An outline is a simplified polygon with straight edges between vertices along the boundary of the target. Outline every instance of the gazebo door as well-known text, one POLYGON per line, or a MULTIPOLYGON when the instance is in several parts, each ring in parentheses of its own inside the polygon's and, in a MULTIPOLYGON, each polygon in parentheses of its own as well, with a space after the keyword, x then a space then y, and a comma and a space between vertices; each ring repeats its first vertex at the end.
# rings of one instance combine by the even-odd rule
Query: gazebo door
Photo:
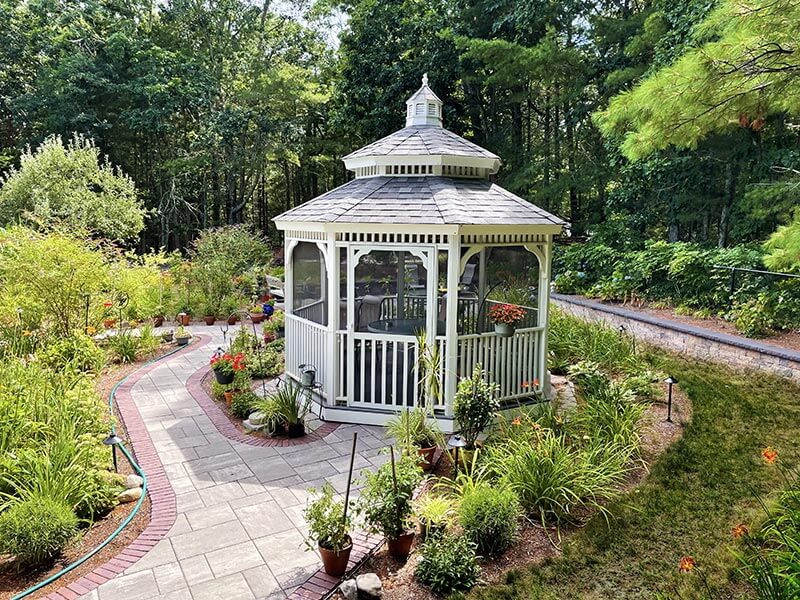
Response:
POLYGON ((417 334, 424 330, 430 335, 444 327, 438 318, 437 301, 437 265, 435 248, 386 245, 352 245, 348 247, 347 304, 348 351, 346 359, 348 383, 348 400, 350 405, 395 410, 399 407, 414 405, 418 396, 417 373, 417 334))

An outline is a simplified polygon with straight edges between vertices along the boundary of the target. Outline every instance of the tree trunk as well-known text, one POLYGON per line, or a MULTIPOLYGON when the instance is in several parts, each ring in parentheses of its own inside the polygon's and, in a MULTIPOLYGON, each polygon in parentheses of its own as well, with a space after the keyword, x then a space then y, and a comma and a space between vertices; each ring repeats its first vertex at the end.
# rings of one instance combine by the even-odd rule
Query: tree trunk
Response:
POLYGON ((730 227, 730 219, 736 193, 736 186, 739 167, 737 159, 731 159, 726 163, 725 170, 725 187, 724 200, 720 216, 719 225, 718 247, 722 248, 727 246, 730 227))

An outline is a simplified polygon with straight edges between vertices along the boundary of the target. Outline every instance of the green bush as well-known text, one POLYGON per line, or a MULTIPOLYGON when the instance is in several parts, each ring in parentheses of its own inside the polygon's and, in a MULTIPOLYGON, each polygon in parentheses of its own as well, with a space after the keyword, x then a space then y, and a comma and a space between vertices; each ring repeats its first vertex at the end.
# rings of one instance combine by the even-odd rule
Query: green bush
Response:
POLYGON ((15 557, 18 563, 26 565, 40 565, 60 554, 66 546, 77 534, 78 519, 71 509, 65 504, 48 497, 39 497, 33 496, 23 501, 17 502, 0 515, 0 553, 6 553, 15 557))
POLYGON ((458 424, 460 433, 467 443, 466 447, 470 449, 474 448, 478 437, 493 421, 499 408, 497 397, 499 386, 495 383, 490 383, 487 379, 487 375, 480 364, 476 364, 471 376, 462 378, 459 382, 453 404, 454 416, 458 424))
POLYGON ((105 365, 106 355, 97 345, 91 337, 80 333, 74 333, 69 336, 55 339, 45 346, 39 353, 39 357, 45 365, 54 370, 75 369, 79 371, 96 373, 100 372, 105 365))
POLYGON ((503 553, 512 543, 518 528, 519 506, 516 496, 511 490, 480 484, 476 488, 466 493, 459 504, 459 521, 467 537, 475 546, 481 555, 497 555, 503 553))
POLYGON ((459 590, 467 590, 473 587, 478 580, 480 572, 474 547, 466 537, 443 534, 429 537, 422 546, 420 553, 420 558, 415 569, 415 574, 422 584, 427 585, 434 593, 444 594, 459 590))
POLYGON ((246 419, 256 408, 258 404, 262 401, 261 397, 251 391, 239 392, 241 393, 234 394, 230 407, 231 414, 241 419, 246 419))
POLYGON ((396 538, 412 529, 412 507, 411 502, 414 490, 423 477, 416 458, 403 456, 396 461, 394 472, 396 476, 396 486, 394 482, 392 465, 387 462, 374 472, 365 472, 364 488, 358 501, 358 511, 363 517, 367 527, 373 533, 383 535, 389 538, 396 538))

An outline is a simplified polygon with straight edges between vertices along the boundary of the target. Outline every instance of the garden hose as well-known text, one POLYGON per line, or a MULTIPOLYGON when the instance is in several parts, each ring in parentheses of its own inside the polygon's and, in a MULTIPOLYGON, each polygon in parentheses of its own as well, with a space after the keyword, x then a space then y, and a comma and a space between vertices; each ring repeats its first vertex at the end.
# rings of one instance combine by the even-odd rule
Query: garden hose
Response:
MULTIPOLYGON (((147 490, 147 478, 145 473, 125 447, 120 443, 119 448, 124 455, 135 472, 143 479, 142 494, 131 512, 108 538, 85 555, 43 581, 28 589, 12 597, 11 600, 20 600, 52 583, 82 564, 95 555, 119 535, 137 514, 144 500, 147 490)), ((109 395, 109 410, 112 416, 116 391, 133 373, 131 373, 115 384, 109 395)), ((146 362, 139 368, 143 368, 149 365, 162 360, 184 349, 186 346, 180 346, 163 355, 146 362)), ((116 434, 116 426, 112 426, 112 434, 116 434)))

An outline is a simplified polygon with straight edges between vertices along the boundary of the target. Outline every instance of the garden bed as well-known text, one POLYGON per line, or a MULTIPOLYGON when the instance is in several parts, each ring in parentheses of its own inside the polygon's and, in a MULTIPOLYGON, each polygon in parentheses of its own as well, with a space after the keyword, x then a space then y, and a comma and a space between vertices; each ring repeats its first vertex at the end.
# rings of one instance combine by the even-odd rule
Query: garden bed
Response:
MULTIPOLYGON (((669 446, 679 439, 691 419, 692 409, 690 401, 681 390, 675 389, 673 393, 672 422, 666 422, 666 404, 661 402, 651 404, 643 417, 644 433, 642 444, 642 455, 643 465, 631 472, 624 487, 625 491, 631 491, 646 479, 650 467, 669 446)), ((495 584, 503 581, 509 570, 523 568, 538 564, 546 559, 560 556, 558 538, 559 532, 554 528, 546 529, 524 517, 515 544, 500 556, 480 561, 481 572, 480 577, 481 584, 495 584)), ((414 551, 406 562, 390 557, 384 544, 365 564, 359 572, 376 572, 384 583, 384 600, 434 600, 441 598, 423 585, 415 578, 414 571, 418 558, 418 541, 416 541, 414 551)), ((562 526, 560 531, 561 543, 565 543, 582 530, 578 524, 562 526)), ((437 477, 449 475, 451 469, 449 460, 440 460, 436 465, 433 475, 437 477)), ((584 514, 581 519, 588 520, 592 515, 584 514)), ((337 592, 336 599, 343 600, 343 596, 337 592)), ((662 390, 666 398, 666 384, 662 390)))
MULTIPOLYGON (((87 554, 101 543, 129 516, 136 504, 132 502, 117 505, 108 513, 87 528, 82 529, 79 535, 53 564, 36 570, 30 570, 20 573, 10 561, 0 558, 0 600, 6 600, 48 578, 87 554)), ((50 584, 26 597, 32 599, 41 598, 59 588, 70 584, 111 559, 136 539, 147 526, 150 519, 150 496, 145 496, 139 511, 121 533, 99 552, 82 564, 50 584)), ((134 363, 115 365, 105 371, 98 377, 95 387, 100 398, 106 402, 114 386, 121 380, 135 372, 147 362, 174 350, 174 344, 163 344, 157 351, 141 357, 134 363)), ((122 454, 118 453, 118 470, 124 477, 135 472, 122 454)), ((127 441, 127 433, 115 403, 115 414, 118 435, 127 441)), ((135 455, 131 446, 127 444, 128 451, 135 455)))

